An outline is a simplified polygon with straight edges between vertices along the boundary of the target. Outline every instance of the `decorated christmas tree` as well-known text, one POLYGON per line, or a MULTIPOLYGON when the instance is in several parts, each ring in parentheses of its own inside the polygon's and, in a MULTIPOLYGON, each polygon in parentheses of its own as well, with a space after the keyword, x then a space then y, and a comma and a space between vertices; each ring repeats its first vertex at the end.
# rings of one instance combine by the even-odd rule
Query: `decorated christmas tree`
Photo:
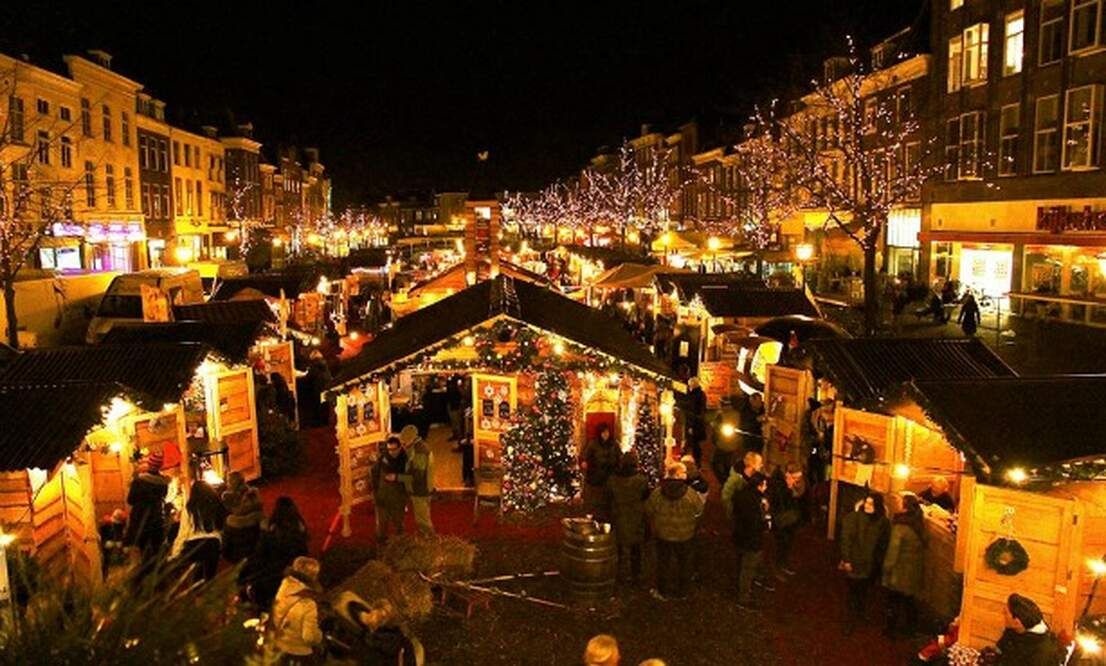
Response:
POLYGON ((638 413, 633 444, 633 448, 637 453, 640 470, 651 486, 657 485, 661 478, 662 467, 664 452, 658 425, 653 413, 650 400, 642 400, 638 413))
POLYGON ((503 503, 506 510, 531 511, 553 501, 559 501, 574 497, 578 484, 578 473, 572 442, 572 409, 567 381, 563 373, 555 371, 546 371, 538 377, 535 387, 535 400, 531 407, 513 427, 503 434, 503 503))

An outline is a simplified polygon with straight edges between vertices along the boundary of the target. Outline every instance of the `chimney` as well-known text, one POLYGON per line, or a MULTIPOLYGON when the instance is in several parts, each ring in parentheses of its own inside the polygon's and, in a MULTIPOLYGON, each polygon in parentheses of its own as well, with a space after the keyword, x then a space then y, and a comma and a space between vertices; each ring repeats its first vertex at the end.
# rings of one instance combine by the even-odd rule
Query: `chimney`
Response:
POLYGON ((252 123, 237 124, 237 129, 241 136, 248 138, 253 138, 253 127, 252 123))
POLYGON ((205 136, 212 139, 217 138, 217 131, 216 127, 209 125, 204 125, 200 128, 205 136))
POLYGON ((98 49, 91 49, 86 52, 97 64, 106 69, 111 69, 111 64, 112 56, 105 51, 98 49))

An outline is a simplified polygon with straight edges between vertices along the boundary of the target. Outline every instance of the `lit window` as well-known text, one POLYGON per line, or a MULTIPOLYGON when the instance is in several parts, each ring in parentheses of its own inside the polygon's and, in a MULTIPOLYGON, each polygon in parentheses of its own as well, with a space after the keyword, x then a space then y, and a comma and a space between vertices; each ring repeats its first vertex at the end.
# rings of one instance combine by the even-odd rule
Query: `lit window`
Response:
POLYGON ((1003 107, 1001 111, 1000 126, 1000 137, 998 175, 1003 176, 1014 175, 1018 172, 1016 168, 1018 141, 1020 126, 1020 104, 1011 104, 1003 107))
POLYGON ((980 177, 979 166, 980 150, 982 142, 983 132, 982 124, 983 112, 977 111, 960 115, 960 148, 959 179, 974 179, 980 177))
POLYGON ((1100 20, 1102 0, 1073 0, 1072 4, 1069 43, 1070 52, 1074 53, 1097 47, 1100 43, 1100 20))
POLYGON ((949 39, 948 56, 948 61, 947 88, 948 92, 954 92, 959 90, 962 86, 962 65, 963 57, 962 50, 963 40, 961 35, 949 39))
POLYGON ((1019 11, 1006 16, 1005 23, 1005 30, 1003 74, 1008 75, 1022 72, 1024 37, 1024 12, 1019 11))
POLYGON ((1098 107, 1100 96, 1097 85, 1090 85, 1069 90, 1066 95, 1063 146, 1063 169, 1072 170, 1091 168, 1095 165, 1094 142, 1096 126, 1099 114, 1098 107))
POLYGON ((950 0, 950 11, 955 10, 963 6, 965 0, 950 0))
POLYGON ((1033 169, 1034 173, 1046 173, 1055 171, 1058 167, 1059 157, 1058 102, 1057 95, 1038 98, 1035 111, 1034 136, 1034 156, 1033 169))
POLYGON ((966 85, 983 82, 987 80, 988 43, 989 27, 987 23, 979 23, 965 29, 963 33, 963 54, 962 83, 966 85))

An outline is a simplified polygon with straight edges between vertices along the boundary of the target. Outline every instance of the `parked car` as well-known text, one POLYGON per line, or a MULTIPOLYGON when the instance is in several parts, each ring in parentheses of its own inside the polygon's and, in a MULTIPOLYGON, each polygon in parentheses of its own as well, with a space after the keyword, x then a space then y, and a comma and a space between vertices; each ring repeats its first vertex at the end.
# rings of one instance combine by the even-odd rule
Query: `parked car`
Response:
POLYGON ((142 293, 141 286, 158 288, 168 299, 169 305, 187 305, 205 302, 202 282, 199 271, 185 268, 169 267, 165 268, 150 269, 118 276, 112 281, 101 300, 94 316, 90 322, 85 340, 92 345, 99 342, 116 323, 140 321, 144 320, 142 293))

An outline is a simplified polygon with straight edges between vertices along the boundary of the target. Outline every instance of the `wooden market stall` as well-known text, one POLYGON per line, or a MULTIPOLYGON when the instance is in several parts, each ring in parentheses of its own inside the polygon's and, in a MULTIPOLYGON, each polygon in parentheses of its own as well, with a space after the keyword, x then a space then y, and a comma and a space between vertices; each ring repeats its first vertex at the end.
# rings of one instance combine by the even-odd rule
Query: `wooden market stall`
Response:
MULTIPOLYGON (((125 499, 133 473, 131 466, 133 454, 138 450, 165 452, 171 447, 183 447, 183 425, 178 404, 146 410, 136 404, 137 395, 118 385, 82 382, 41 385, 0 385, 0 529, 16 537, 16 547, 33 556, 50 578, 83 586, 95 586, 101 582, 98 520, 116 508, 126 508, 125 499)), ((168 475, 178 474, 180 459, 177 455, 177 467, 165 470, 168 475)))
POLYGON ((665 428, 665 444, 672 447, 672 391, 685 388, 673 379, 671 370, 613 321, 600 312, 536 284, 502 275, 471 287, 398 320, 395 325, 366 346, 339 371, 328 395, 337 407, 340 468, 341 513, 343 535, 350 534, 349 516, 353 506, 372 498, 368 482, 369 464, 378 458, 380 446, 390 431, 389 415, 395 403, 411 401, 410 388, 420 376, 464 374, 471 378, 476 476, 494 487, 477 490, 498 497, 503 457, 500 438, 535 400, 535 379, 542 371, 562 372, 568 385, 567 399, 575 408, 574 443, 578 451, 592 426, 601 422, 613 424, 614 436, 629 444, 639 404, 650 402, 665 428))
POLYGON ((217 286, 212 298, 214 302, 226 301, 263 300, 275 308, 282 331, 287 326, 308 333, 321 332, 332 309, 339 308, 345 303, 344 280, 330 280, 316 270, 287 270, 289 271, 252 274, 247 276, 223 279, 217 286))
POLYGON ((1106 573, 1106 447, 1099 430, 1106 401, 1106 375, 998 378, 915 382, 905 392, 901 403, 924 414, 926 421, 963 454, 977 483, 961 488, 960 502, 971 505, 969 522, 960 521, 958 536, 965 550, 963 596, 960 606, 960 641, 976 648, 995 643, 1003 630, 1003 609, 1007 596, 1014 592, 1031 597, 1041 608, 1052 630, 1072 635, 1078 631, 1080 618, 1106 613, 1106 590, 1097 590, 1096 579, 1106 573))
POLYGON ((439 273, 414 284, 393 296, 391 303, 394 312, 401 317, 463 290, 478 281, 490 279, 501 273, 516 280, 526 281, 542 285, 550 284, 547 278, 501 258, 494 262, 487 258, 474 264, 464 261, 458 262, 439 273))

